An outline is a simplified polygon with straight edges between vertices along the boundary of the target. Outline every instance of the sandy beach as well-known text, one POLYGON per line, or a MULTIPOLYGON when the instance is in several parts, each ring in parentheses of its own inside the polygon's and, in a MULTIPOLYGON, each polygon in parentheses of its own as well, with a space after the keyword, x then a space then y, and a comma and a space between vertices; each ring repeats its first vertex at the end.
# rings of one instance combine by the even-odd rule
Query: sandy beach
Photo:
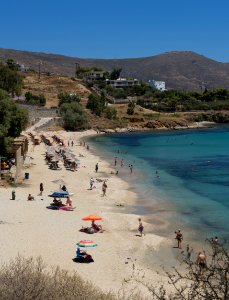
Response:
POLYGON ((0 253, 0 263, 6 262, 20 254, 26 257, 31 256, 42 256, 46 264, 50 266, 57 266, 72 271, 76 271, 85 279, 90 281, 104 290, 119 291, 123 284, 124 280, 129 278, 132 273, 132 261, 138 269, 143 269, 147 277, 155 283, 163 281, 163 276, 158 275, 151 267, 147 258, 147 253, 160 249, 161 245, 172 242, 148 232, 153 232, 152 225, 146 223, 143 219, 146 235, 142 237, 137 237, 138 220, 139 216, 127 213, 127 207, 134 204, 137 196, 128 189, 128 183, 111 173, 112 169, 109 163, 96 156, 84 146, 80 146, 80 140, 97 133, 95 131, 73 132, 59 132, 66 139, 74 142, 74 146, 69 147, 80 160, 79 170, 74 172, 68 170, 62 165, 60 170, 50 170, 45 160, 45 153, 46 149, 44 143, 34 147, 30 140, 29 147, 29 154, 32 158, 30 168, 23 170, 29 173, 29 178, 16 187, 1 187, 0 200, 1 242, 0 253), (60 211, 50 210, 46 208, 52 201, 48 195, 60 187, 51 181, 62 179, 67 183, 67 190, 75 194, 72 196, 73 204, 77 208, 73 211, 60 211), (76 243, 83 239, 94 240, 99 246, 87 250, 94 258, 94 263, 86 264, 79 264, 72 261, 75 256, 76 243), (83 217, 90 214, 100 215, 104 219, 98 222, 106 230, 102 233, 88 234, 78 231, 83 226, 89 226, 91 222, 83 221, 83 217), (107 179, 107 196, 102 197, 102 183, 96 179, 107 179), (89 181, 92 176, 96 181, 95 188, 91 191, 89 181), (39 186, 42 181, 44 188, 43 196, 39 195, 39 186), (29 193, 35 197, 35 201, 26 201, 29 193), (16 193, 16 200, 11 200, 11 192, 15 189, 16 193), (99 163, 99 172, 95 173, 95 163, 99 163))

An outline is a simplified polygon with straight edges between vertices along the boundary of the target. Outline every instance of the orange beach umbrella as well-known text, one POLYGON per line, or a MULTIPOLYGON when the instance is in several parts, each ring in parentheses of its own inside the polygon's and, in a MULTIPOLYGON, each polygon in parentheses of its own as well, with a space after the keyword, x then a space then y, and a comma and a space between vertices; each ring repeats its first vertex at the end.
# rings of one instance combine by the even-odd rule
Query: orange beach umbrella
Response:
POLYGON ((98 216, 94 215, 87 215, 89 216, 85 216, 85 217, 81 219, 87 221, 91 221, 102 220, 102 218, 98 216))

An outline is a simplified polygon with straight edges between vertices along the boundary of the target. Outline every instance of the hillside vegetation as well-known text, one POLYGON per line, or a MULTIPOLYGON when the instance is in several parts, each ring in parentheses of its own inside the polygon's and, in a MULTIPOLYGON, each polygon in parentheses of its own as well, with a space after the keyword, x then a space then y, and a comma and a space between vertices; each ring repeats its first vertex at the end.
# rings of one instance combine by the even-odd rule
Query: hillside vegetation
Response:
MULTIPOLYGON (((46 108, 58 107, 59 103, 58 94, 65 93, 75 95, 79 98, 80 103, 87 114, 88 126, 80 129, 92 128, 101 130, 123 128, 127 128, 131 130, 139 129, 137 130, 164 128, 172 129, 175 128, 192 126, 193 123, 199 121, 211 121, 219 123, 225 123, 229 122, 229 113, 226 109, 229 104, 227 91, 216 90, 215 92, 206 92, 202 94, 183 93, 174 91, 163 93, 156 93, 152 90, 152 96, 147 90, 145 95, 139 95, 139 99, 135 105, 132 112, 127 113, 128 109, 128 99, 126 104, 109 104, 109 110, 115 109, 115 117, 109 115, 113 112, 108 112, 106 107, 97 109, 94 105, 88 107, 88 99, 94 94, 92 104, 100 99, 100 94, 96 94, 94 90, 88 87, 80 80, 63 76, 52 75, 52 76, 41 74, 39 79, 37 73, 30 73, 25 76, 24 81, 23 93, 29 92, 33 94, 44 94, 46 99, 46 108), (216 96, 224 97, 224 100, 215 101, 216 96), (198 111, 192 111, 194 103, 198 111)), ((70 125, 69 129, 73 129, 70 125)), ((146 88, 143 85, 143 90, 146 88)), ((141 92, 139 86, 138 90, 141 92)))
POLYGON ((229 88, 229 64, 218 62, 193 52, 189 51, 175 51, 149 57, 128 59, 85 59, 74 57, 69 57, 61 55, 12 50, 6 49, 0 49, 0 59, 5 60, 10 58, 31 68, 38 72, 39 65, 42 72, 47 72, 64 75, 75 76, 75 63, 79 63, 82 67, 98 67, 110 71, 115 67, 122 68, 122 76, 129 76, 137 78, 144 81, 153 80, 162 80, 166 82, 166 87, 169 88, 183 90, 200 91, 203 86, 208 89, 217 88, 229 88))

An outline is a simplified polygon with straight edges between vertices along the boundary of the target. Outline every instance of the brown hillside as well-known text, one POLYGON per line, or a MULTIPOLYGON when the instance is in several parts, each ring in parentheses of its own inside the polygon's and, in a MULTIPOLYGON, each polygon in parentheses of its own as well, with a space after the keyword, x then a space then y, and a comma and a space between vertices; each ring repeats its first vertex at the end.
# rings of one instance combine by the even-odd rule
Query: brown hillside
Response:
POLYGON ((47 102, 46 103, 46 107, 57 106, 58 104, 58 100, 57 95, 61 92, 75 93, 81 98, 82 102, 85 102, 90 92, 84 85, 82 85, 80 81, 74 80, 70 78, 61 76, 47 76, 42 74, 39 80, 37 74, 30 74, 26 76, 25 75, 23 93, 29 91, 35 94, 44 94, 46 98, 47 102))
POLYGON ((101 67, 109 71, 116 67, 120 67, 123 69, 122 76, 128 76, 135 77, 144 81, 152 79, 165 81, 167 88, 190 90, 199 90, 204 87, 210 88, 229 88, 229 64, 215 61, 193 52, 187 51, 182 51, 170 52, 150 57, 130 59, 85 59, 69 57, 60 55, 3 49, 0 49, 0 59, 5 60, 11 58, 22 64, 35 70, 38 71, 38 64, 41 63, 41 72, 51 72, 64 75, 74 76, 76 62, 83 66, 94 66, 101 67))

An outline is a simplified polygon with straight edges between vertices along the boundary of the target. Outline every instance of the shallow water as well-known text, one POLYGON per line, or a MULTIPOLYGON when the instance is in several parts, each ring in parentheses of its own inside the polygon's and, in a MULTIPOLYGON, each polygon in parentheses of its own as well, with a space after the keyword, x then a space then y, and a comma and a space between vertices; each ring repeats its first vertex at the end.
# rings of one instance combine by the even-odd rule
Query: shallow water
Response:
POLYGON ((190 240, 202 240, 214 236, 229 240, 229 126, 222 126, 210 129, 154 132, 107 135, 94 136, 90 141, 96 149, 114 165, 114 159, 116 155, 118 162, 116 168, 121 176, 128 180, 132 189, 139 194, 138 206, 133 207, 133 211, 146 217, 148 221, 155 225, 155 231, 167 237, 177 228, 188 231, 190 240), (120 161, 123 157, 125 166, 120 167, 120 161), (133 173, 131 174, 129 164, 133 164, 133 173))

